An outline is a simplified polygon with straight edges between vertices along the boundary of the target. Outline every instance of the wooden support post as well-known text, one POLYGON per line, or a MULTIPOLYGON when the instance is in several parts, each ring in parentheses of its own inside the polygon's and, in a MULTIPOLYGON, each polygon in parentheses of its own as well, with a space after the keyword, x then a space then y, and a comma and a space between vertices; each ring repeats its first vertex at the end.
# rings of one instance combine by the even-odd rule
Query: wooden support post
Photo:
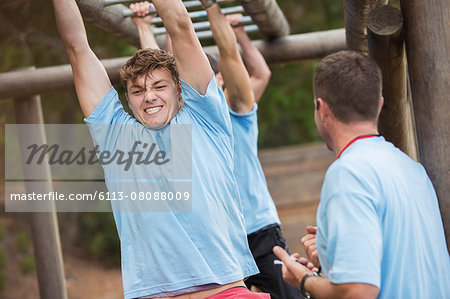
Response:
POLYGON ((243 6, 245 10, 252 18, 255 23, 259 27, 261 32, 269 39, 285 36, 289 34, 290 28, 288 23, 283 13, 275 0, 240 0, 241 5, 243 6))
POLYGON ((369 54, 379 65, 382 73, 384 105, 380 115, 379 126, 380 133, 389 141, 393 143, 412 158, 418 161, 415 132, 412 111, 412 105, 411 100, 407 95, 407 75, 406 56, 404 47, 403 18, 401 12, 395 7, 388 5, 374 7, 369 13, 367 23, 369 54))
POLYGON ((388 0, 344 0, 344 18, 345 22, 346 34, 347 45, 349 49, 362 52, 366 55, 368 52, 368 47, 366 27, 368 13, 371 7, 378 5, 387 4, 388 0))
MULTIPOLYGON (((32 237, 35 257, 37 268, 37 274, 39 285, 40 299, 68 299, 65 284, 64 269, 57 220, 55 212, 37 212, 29 214, 29 219, 32 231, 32 237)), ((43 118, 41 104, 39 95, 23 98, 16 98, 14 101, 16 120, 18 124, 43 124, 43 118)), ((48 165, 44 169, 47 182, 39 182, 38 186, 34 185, 33 190, 43 194, 52 191, 51 176, 48 165)), ((45 145, 46 141, 44 130, 42 129, 42 136, 37 136, 45 145)), ((26 182, 27 190, 30 190, 30 182, 26 182)), ((34 176, 24 171, 25 179, 29 175, 34 176)), ((52 205, 54 202, 43 202, 41 203, 52 205)), ((23 152, 21 157, 25 157, 25 152, 23 152)), ((24 137, 19 135, 19 139, 24 137)), ((43 173, 38 176, 43 177, 43 173)), ((26 144, 23 140, 22 144, 26 144)))
MULTIPOLYGON (((287 63, 304 60, 322 58, 327 55, 341 50, 346 49, 345 36, 344 29, 331 30, 304 34, 298 34, 276 39, 271 42, 268 42, 263 40, 253 41, 254 45, 262 52, 267 62, 271 64, 287 63)), ((29 96, 35 94, 44 94, 71 89, 73 89, 73 79, 70 65, 63 65, 36 69, 36 70, 0 73, 0 100, 4 99, 29 96)), ((130 57, 117 58, 104 60, 101 61, 104 65, 110 79, 115 84, 119 83, 119 70, 130 57)), ((204 47, 205 52, 216 55, 218 55, 218 50, 216 46, 204 47)))
POLYGON ((450 35, 449 24, 450 0, 419 0, 413 1, 401 0, 402 13, 405 20, 405 34, 406 50, 416 124, 420 159, 432 181, 437 193, 446 234, 447 246, 450 252, 450 158, 449 149, 450 123, 449 102, 450 80, 450 35))

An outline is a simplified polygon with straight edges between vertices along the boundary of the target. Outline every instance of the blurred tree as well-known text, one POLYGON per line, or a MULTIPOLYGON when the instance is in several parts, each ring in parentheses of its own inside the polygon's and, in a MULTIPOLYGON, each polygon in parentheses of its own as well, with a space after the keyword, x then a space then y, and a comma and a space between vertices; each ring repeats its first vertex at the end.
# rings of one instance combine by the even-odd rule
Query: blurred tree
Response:
MULTIPOLYGON (((261 148, 310 142, 320 139, 315 127, 313 113, 312 75, 317 61, 304 61, 287 65, 271 66, 272 74, 271 81, 262 98, 259 110, 259 126, 260 130, 259 143, 261 148)), ((291 27, 291 34, 295 34, 340 28, 344 28, 343 11, 342 1, 325 0, 311 1, 299 0, 277 0, 278 4, 284 13, 291 27)))

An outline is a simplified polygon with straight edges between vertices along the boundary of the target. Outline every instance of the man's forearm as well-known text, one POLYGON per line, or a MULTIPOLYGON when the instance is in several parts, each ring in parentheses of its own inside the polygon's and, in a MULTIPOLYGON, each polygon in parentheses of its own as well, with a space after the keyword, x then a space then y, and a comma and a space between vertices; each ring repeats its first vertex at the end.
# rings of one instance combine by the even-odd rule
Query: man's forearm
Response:
POLYGON ((351 298, 360 299, 375 299, 378 293, 378 289, 374 286, 369 284, 357 283, 335 284, 331 283, 329 279, 324 277, 309 277, 305 282, 304 288, 313 298, 318 299, 353 299, 351 298))
POLYGON ((170 53, 173 53, 172 42, 172 41, 169 34, 167 33, 166 32, 165 48, 164 50, 170 53))
POLYGON ((254 96, 251 87, 249 76, 238 50, 237 45, 236 37, 228 21, 221 11, 219 5, 215 4, 207 8, 207 12, 213 37, 219 49, 219 69, 222 75, 227 91, 227 101, 231 109, 238 113, 246 113, 250 112, 254 104, 254 96))
POLYGON ((235 30, 237 41, 241 47, 242 51, 242 56, 245 63, 250 76, 261 78, 270 78, 271 72, 264 58, 260 52, 253 44, 244 29, 240 28, 239 30, 235 30))
POLYGON ((60 36, 69 55, 69 58, 77 49, 81 49, 88 48, 88 44, 86 32, 82 18, 75 0, 53 0, 54 9, 55 13, 55 17, 57 26, 60 36))
POLYGON ((140 40, 140 44, 142 49, 150 48, 153 49, 159 49, 159 46, 156 41, 155 37, 149 24, 141 23, 140 23, 136 25, 136 26, 138 30, 140 40))
POLYGON ((152 0, 158 14, 161 18, 168 33, 172 38, 172 39, 177 40, 176 36, 181 35, 187 31, 185 30, 193 30, 192 23, 186 9, 183 4, 181 0, 152 0))
POLYGON ((75 86, 81 108, 85 117, 89 116, 111 87, 111 83, 104 67, 92 51, 89 46, 87 39, 86 33, 79 9, 74 0, 53 0, 54 7, 57 26, 61 37, 64 43, 71 64, 75 86))
POLYGON ((250 77, 251 84, 255 99, 257 103, 262 96, 269 82, 271 76, 271 72, 264 58, 257 48, 253 44, 248 36, 242 27, 236 28, 235 29, 237 40, 241 47, 242 51, 242 56, 250 77))
POLYGON ((196 35, 191 21, 186 9, 181 0, 152 0, 153 3, 159 15, 163 21, 165 27, 172 40, 173 53, 176 63, 179 76, 183 80, 196 90, 199 94, 204 95, 213 74, 206 56, 196 35))
POLYGON ((210 23, 210 27, 212 32, 213 37, 219 50, 220 55, 223 59, 226 56, 234 56, 239 55, 237 48, 236 41, 237 43, 236 37, 232 29, 227 20, 221 11, 219 5, 215 4, 206 9, 210 23))

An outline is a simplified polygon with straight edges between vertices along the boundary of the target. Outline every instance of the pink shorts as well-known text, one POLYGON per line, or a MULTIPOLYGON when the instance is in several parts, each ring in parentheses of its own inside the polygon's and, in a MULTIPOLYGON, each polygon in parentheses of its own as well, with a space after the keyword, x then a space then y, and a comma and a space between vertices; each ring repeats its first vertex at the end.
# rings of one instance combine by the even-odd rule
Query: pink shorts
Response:
POLYGON ((270 299, 270 294, 264 293, 254 293, 250 292, 247 288, 243 287, 235 287, 228 289, 221 292, 215 295, 205 298, 208 299, 260 299, 270 299))

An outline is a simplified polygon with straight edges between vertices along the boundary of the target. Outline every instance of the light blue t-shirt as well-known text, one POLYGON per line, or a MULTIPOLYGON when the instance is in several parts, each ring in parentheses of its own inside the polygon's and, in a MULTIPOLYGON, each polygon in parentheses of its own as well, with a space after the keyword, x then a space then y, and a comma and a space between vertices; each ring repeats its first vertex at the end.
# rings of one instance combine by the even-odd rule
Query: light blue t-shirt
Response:
POLYGON ((275 223, 280 224, 280 222, 275 205, 270 195, 261 164, 258 158, 258 152, 257 145, 258 135, 257 112, 258 107, 256 103, 251 112, 246 114, 240 114, 233 111, 229 108, 235 141, 234 148, 234 162, 235 160, 234 172, 238 184, 246 226, 247 234, 255 232, 264 227, 275 223))
MULTIPOLYGON (((205 285, 208 289, 213 284, 228 284, 259 273, 248 246, 238 190, 233 171, 233 143, 231 123, 225 98, 212 77, 205 96, 201 96, 185 82, 181 81, 184 106, 170 124, 190 124, 192 128, 192 212, 118 212, 112 202, 117 229, 121 242, 122 271, 125 299, 157 294, 168 296, 179 294, 178 290, 199 290, 192 287, 205 285)), ((136 141, 145 142, 150 134, 164 137, 170 126, 160 130, 149 130, 124 111, 115 90, 111 89, 89 117, 85 120, 89 127, 95 143, 102 149, 112 149, 119 144, 132 144, 136 141), (131 133, 124 134, 123 130, 113 129, 115 124, 130 124, 133 128, 131 133), (112 124, 111 129, 106 130, 96 124, 112 124)), ((130 192, 145 190, 145 186, 137 180, 134 184, 129 184, 131 175, 141 179, 144 175, 132 165, 128 172, 111 173, 105 166, 105 178, 109 191, 120 190, 130 192)), ((148 173, 148 177, 153 178, 155 174, 148 173)))
POLYGON ((448 298, 450 291, 450 260, 446 245, 442 222, 435 191, 422 165, 414 161, 382 137, 375 137, 359 140, 349 146, 327 171, 322 190, 320 203, 317 214, 317 223, 318 227, 317 242, 319 258, 324 273, 332 283, 366 283, 379 287, 378 298, 448 298))

